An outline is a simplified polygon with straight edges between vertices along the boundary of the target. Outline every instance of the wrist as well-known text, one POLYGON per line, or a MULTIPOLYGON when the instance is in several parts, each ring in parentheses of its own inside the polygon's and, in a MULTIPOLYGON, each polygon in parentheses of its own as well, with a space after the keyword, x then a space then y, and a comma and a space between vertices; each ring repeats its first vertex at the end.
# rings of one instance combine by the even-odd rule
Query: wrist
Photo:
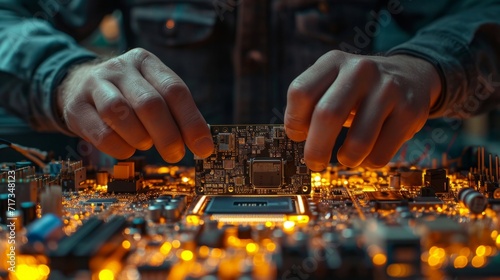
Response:
POLYGON ((395 58, 406 65, 402 70, 407 72, 416 79, 420 82, 420 87, 421 85, 423 90, 429 94, 429 108, 432 110, 439 102, 440 98, 442 94, 442 81, 440 73, 436 66, 434 64, 423 58, 418 57, 410 55, 402 54, 398 54, 390 57, 395 58))

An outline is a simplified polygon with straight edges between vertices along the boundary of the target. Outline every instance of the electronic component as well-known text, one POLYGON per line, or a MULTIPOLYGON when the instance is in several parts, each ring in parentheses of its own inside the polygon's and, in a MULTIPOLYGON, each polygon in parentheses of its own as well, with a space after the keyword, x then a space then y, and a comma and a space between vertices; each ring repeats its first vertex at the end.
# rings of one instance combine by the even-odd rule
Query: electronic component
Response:
POLYGON ((25 202, 21 203, 21 208, 23 215, 23 223, 25 226, 29 224, 35 220, 37 218, 36 213, 36 204, 32 202, 25 202))
POLYGON ((231 196, 201 196, 195 199, 188 210, 187 220, 198 220, 206 218, 231 223, 236 223, 240 222, 249 223, 261 223, 269 221, 281 223, 288 221, 293 221, 299 223, 308 223, 311 214, 306 196, 296 196, 281 196, 277 197, 271 196, 251 196, 247 197, 231 196))
POLYGON ((0 164, 0 184, 7 184, 7 191, 0 194, 0 216, 6 236, 0 242, 9 255, 9 237, 16 235, 16 274, 11 273, 6 266, 0 267, 0 277, 33 279, 331 279, 393 279, 498 278, 498 268, 494 266, 500 259, 500 229, 498 225, 500 198, 497 157, 490 156, 490 163, 485 161, 484 149, 478 149, 478 166, 465 169, 420 169, 400 163, 375 170, 330 166, 324 171, 311 173, 303 163, 303 144, 289 141, 282 126, 257 125, 211 127, 216 148, 211 156, 204 160, 197 158, 195 167, 138 165, 134 162, 118 163, 108 174, 69 160, 49 162, 44 168, 35 169, 30 162, 0 164), (23 201, 14 203, 7 181, 8 171, 14 171, 16 187, 32 186, 34 191, 24 195, 23 201), (76 176, 72 170, 83 168, 88 176, 76 176), (63 179, 75 187, 60 188, 63 179), (202 186, 204 195, 195 195, 202 186))
POLYGON ((50 213, 44 215, 30 224, 26 228, 27 232, 26 235, 28 242, 32 243, 39 242, 44 242, 46 243, 51 240, 54 241, 60 239, 64 234, 62 230, 63 223, 60 218, 50 213))
POLYGON ((143 185, 143 180, 135 174, 135 162, 118 162, 114 167, 113 179, 107 182, 107 193, 134 193, 138 192, 142 189, 143 185))
POLYGON ((416 169, 401 169, 397 171, 400 175, 401 185, 409 187, 414 186, 422 186, 422 177, 423 173, 422 170, 416 169))
POLYGON ((434 190, 435 193, 443 193, 448 192, 449 184, 449 180, 446 175, 446 170, 441 168, 442 169, 428 169, 425 174, 424 177, 425 185, 430 188, 434 190))
POLYGON ((458 193, 458 199, 468 208, 471 213, 475 214, 479 214, 483 212, 486 208, 488 203, 488 201, 483 194, 480 193, 471 188, 462 188, 458 193))
POLYGON ((375 210, 387 210, 394 209, 399 206, 406 205, 409 203, 404 199, 402 195, 397 192, 389 191, 376 191, 374 192, 366 192, 366 196, 371 206, 373 206, 375 210))
POLYGON ((304 143, 296 143, 287 138, 282 125, 215 126, 211 126, 215 149, 213 154, 205 159, 196 159, 196 193, 202 195, 281 195, 308 194, 311 190, 310 170, 306 167, 303 157, 304 143))

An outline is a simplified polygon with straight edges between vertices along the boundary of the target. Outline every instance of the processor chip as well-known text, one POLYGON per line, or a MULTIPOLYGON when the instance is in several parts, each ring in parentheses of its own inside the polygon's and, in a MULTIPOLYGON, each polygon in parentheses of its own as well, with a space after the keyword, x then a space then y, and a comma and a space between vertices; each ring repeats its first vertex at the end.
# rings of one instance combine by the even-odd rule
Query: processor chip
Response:
POLYGON ((304 163, 304 142, 295 142, 287 137, 283 125, 215 125, 210 127, 215 147, 213 154, 206 158, 195 158, 195 189, 197 194, 202 195, 281 195, 279 196, 309 194, 311 190, 311 172, 304 163))
POLYGON ((279 188, 282 184, 282 164, 281 160, 271 159, 263 159, 259 160, 251 160, 251 182, 255 188, 279 188))

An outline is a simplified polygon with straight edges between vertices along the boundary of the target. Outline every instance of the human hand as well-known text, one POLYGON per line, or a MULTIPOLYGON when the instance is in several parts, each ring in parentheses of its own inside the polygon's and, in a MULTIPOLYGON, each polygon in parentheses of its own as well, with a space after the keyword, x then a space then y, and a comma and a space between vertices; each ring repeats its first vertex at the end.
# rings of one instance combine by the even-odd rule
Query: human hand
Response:
POLYGON ((154 144, 164 160, 171 163, 180 161, 185 153, 185 143, 194 154, 207 158, 212 152, 214 147, 209 129, 203 117, 197 108, 188 88, 180 78, 154 55, 142 49, 133 49, 127 53, 100 63, 91 63, 78 66, 69 73, 59 88, 57 95, 58 108, 66 123, 69 130, 91 143, 102 151, 118 159, 124 159, 133 155, 136 149, 147 150, 154 144))
POLYGON ((355 55, 339 51, 331 51, 319 58, 316 63, 296 78, 291 84, 288 91, 285 118, 285 127, 288 137, 295 141, 306 141, 305 150, 305 162, 311 170, 318 171, 325 169, 329 161, 337 137, 343 125, 350 128, 346 138, 337 155, 339 162, 348 167, 364 166, 374 168, 383 166, 388 163, 403 143, 409 139, 422 128, 428 117, 430 108, 438 98, 441 91, 441 83, 439 75, 433 65, 422 59, 405 55, 397 55, 388 57, 355 55))

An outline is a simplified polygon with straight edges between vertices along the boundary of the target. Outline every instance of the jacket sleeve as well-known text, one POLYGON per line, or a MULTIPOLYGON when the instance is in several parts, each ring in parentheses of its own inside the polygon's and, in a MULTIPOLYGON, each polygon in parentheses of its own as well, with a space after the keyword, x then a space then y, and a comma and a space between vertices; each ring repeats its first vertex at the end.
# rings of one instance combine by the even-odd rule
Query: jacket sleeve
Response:
POLYGON ((110 12, 109 8, 99 7, 92 3, 97 1, 56 1, 0 0, 0 105, 12 113, 26 120, 37 131, 57 131, 71 135, 57 113, 55 103, 55 92, 70 67, 97 58, 95 54, 79 46, 76 39, 84 38, 94 30, 105 13, 110 12), (87 18, 85 11, 93 13, 91 19, 87 18))
POLYGON ((401 54, 407 54, 422 58, 432 63, 440 73, 442 84, 442 92, 439 99, 431 110, 431 117, 464 118, 482 113, 492 109, 500 103, 500 1, 494 0, 485 0, 483 1, 455 1, 445 13, 430 23, 420 28, 414 37, 408 41, 389 50, 388 55, 401 54))

